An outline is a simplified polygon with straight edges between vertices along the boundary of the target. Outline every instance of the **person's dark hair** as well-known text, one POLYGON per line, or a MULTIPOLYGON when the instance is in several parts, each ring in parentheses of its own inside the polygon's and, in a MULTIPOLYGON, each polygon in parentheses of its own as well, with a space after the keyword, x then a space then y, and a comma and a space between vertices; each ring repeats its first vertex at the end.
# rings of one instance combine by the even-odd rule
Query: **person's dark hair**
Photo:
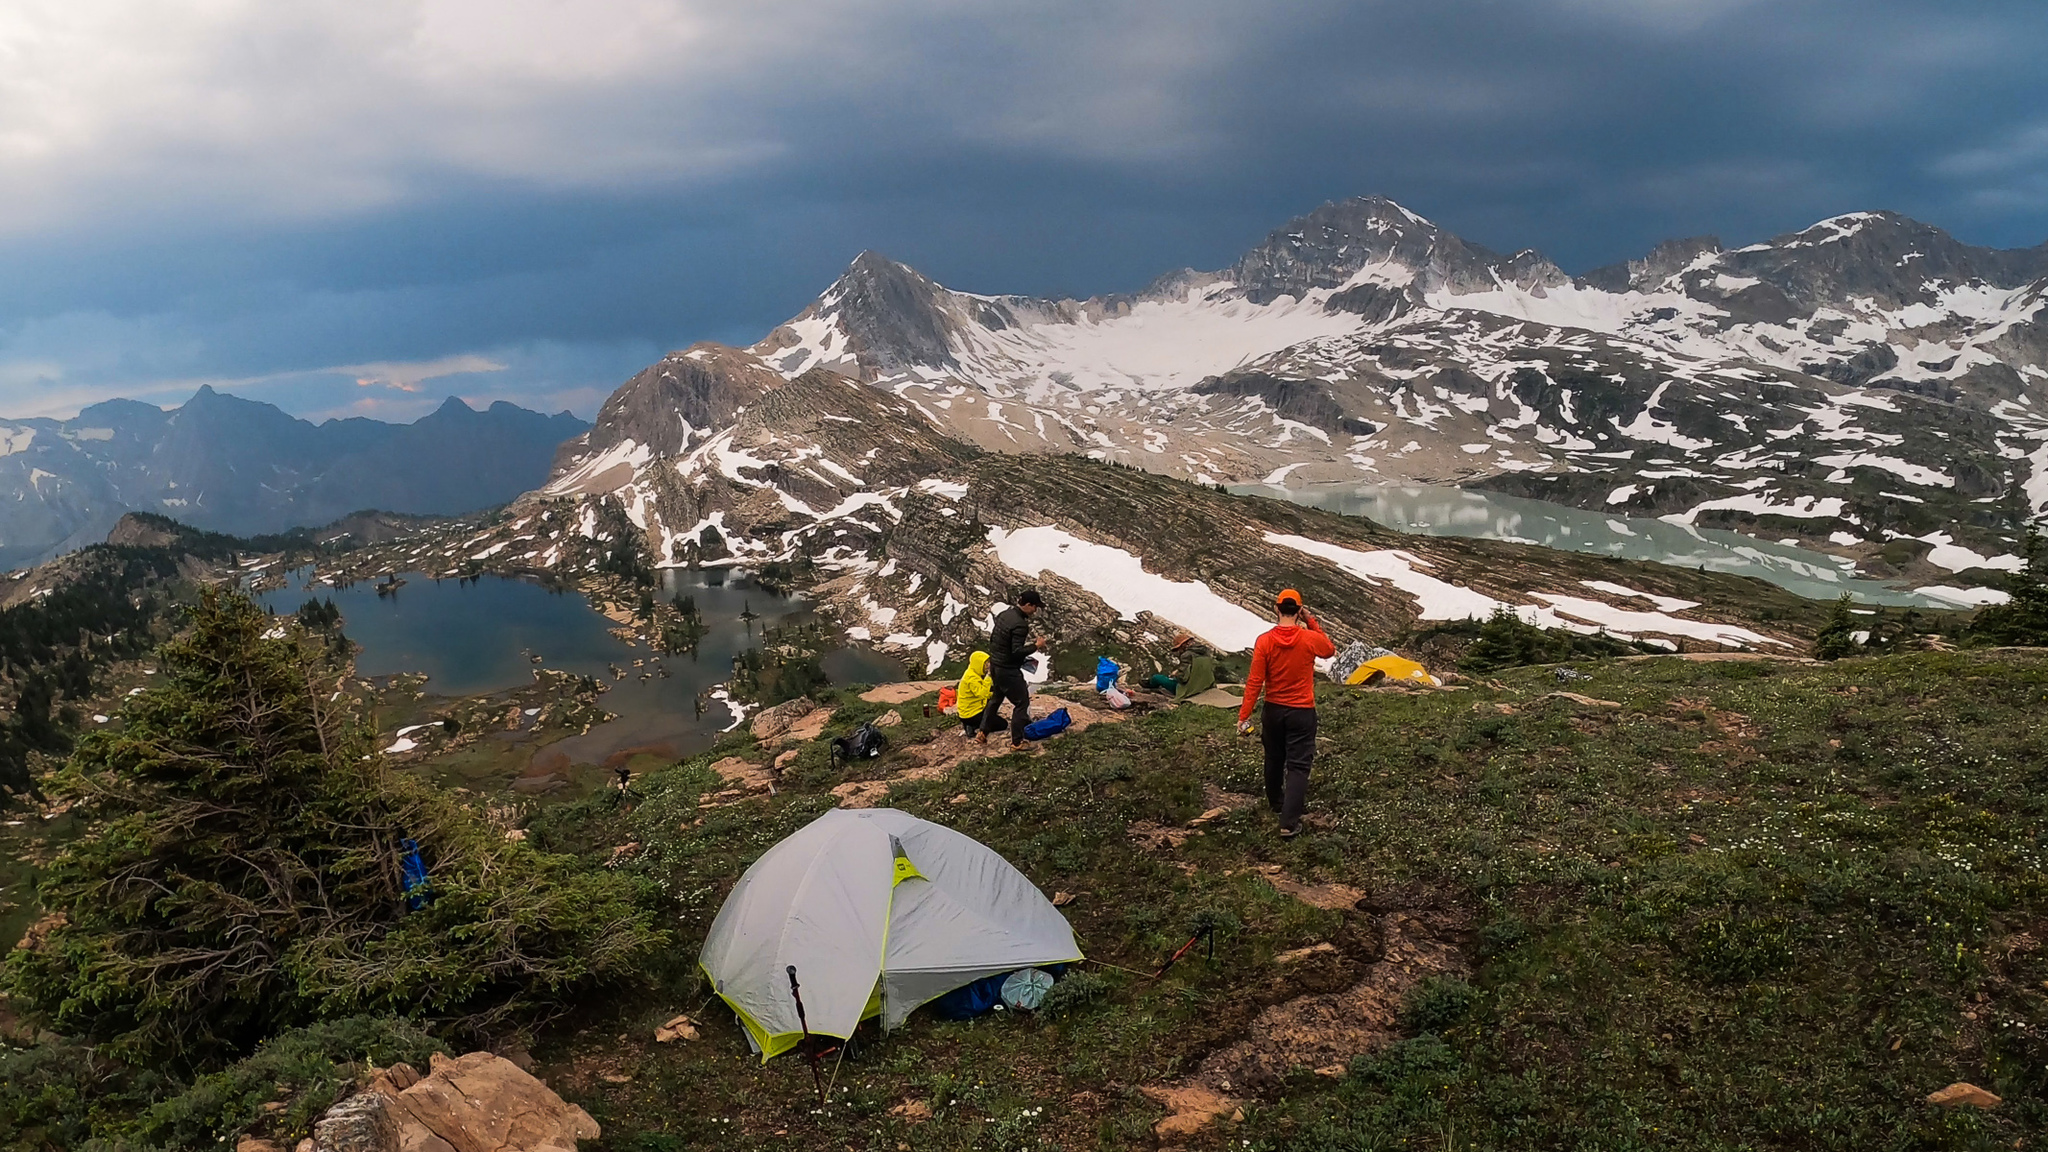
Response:
POLYGON ((1026 588, 1017 596, 1017 604, 1022 606, 1043 607, 1043 599, 1036 588, 1026 588))
POLYGON ((1287 597, 1278 601, 1278 610, 1281 615, 1292 615, 1299 613, 1301 606, 1299 601, 1291 597, 1287 597))

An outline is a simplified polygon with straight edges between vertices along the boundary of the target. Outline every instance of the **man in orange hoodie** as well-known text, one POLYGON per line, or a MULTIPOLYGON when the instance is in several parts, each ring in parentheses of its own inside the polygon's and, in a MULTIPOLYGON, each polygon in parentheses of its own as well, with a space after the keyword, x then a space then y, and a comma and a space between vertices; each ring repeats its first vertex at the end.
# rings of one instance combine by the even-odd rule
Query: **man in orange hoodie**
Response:
POLYGON ((1250 733, 1252 709, 1264 690, 1263 737, 1266 793, 1270 808, 1280 816, 1280 837, 1289 839, 1298 833, 1315 752, 1317 723, 1314 660, 1335 656, 1334 644, 1302 606, 1299 592, 1287 588, 1277 597, 1278 624, 1257 639, 1240 709, 1239 733, 1250 733))

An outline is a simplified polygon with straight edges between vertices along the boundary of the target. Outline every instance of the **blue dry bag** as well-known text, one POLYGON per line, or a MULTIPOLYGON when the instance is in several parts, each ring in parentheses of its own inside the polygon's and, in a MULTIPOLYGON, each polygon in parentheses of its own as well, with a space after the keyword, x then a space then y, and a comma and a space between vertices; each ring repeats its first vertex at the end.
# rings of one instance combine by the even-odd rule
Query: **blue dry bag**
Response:
POLYGON ((1099 657, 1096 678, 1096 691, 1101 692, 1115 684, 1122 670, 1116 662, 1106 657, 1099 657))
POLYGON ((402 877, 408 910, 419 910, 430 898, 430 893, 427 870, 415 840, 409 839, 403 841, 405 853, 402 863, 402 877))
POLYGON ((1071 723, 1071 718, 1066 708, 1061 708, 1043 718, 1032 722, 1024 728, 1024 737, 1028 740, 1042 740, 1065 731, 1071 723))

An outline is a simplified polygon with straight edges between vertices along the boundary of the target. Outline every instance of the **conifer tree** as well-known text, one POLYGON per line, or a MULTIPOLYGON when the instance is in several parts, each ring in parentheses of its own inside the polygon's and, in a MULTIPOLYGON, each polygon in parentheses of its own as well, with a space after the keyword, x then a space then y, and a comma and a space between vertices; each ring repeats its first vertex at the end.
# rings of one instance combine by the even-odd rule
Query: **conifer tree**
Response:
POLYGON ((78 802, 89 829, 51 864, 41 888, 44 905, 66 919, 37 949, 13 952, 4 973, 15 1004, 67 1034, 111 1044, 115 1053, 197 1066, 242 1052, 282 1028, 354 1013, 387 1011, 480 1028, 545 1007, 594 982, 631 979, 662 942, 630 879, 509 843, 442 792, 389 771, 359 719, 332 700, 347 670, 322 659, 323 649, 236 594, 214 590, 193 610, 190 630, 160 650, 163 683, 127 704, 123 731, 89 733, 54 780, 53 793, 78 802), (432 901, 410 912, 401 869, 412 840, 431 872, 432 901))

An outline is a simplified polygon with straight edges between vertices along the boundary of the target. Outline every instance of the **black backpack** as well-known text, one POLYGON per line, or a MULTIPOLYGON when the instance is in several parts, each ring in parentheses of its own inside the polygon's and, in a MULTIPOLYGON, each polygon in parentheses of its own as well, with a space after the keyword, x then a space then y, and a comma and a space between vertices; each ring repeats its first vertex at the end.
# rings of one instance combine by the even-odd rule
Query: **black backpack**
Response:
POLYGON ((863 723, 852 730, 848 735, 835 739, 831 746, 831 758, 835 765, 862 759, 878 758, 886 750, 888 741, 885 735, 871 723, 863 723))

